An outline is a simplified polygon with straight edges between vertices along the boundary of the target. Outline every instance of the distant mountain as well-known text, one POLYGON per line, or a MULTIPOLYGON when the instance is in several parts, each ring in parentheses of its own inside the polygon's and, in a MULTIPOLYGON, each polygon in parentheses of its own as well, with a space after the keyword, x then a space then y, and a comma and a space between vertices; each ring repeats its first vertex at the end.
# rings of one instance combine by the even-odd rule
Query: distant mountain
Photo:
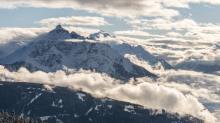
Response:
POLYGON ((217 71, 220 71, 220 64, 215 64, 213 65, 209 64, 211 65, 201 63, 197 61, 184 61, 180 63, 179 62, 176 66, 175 64, 175 68, 180 69, 187 70, 191 70, 200 72, 209 73, 213 73, 217 71))
POLYGON ((4 58, 6 55, 6 53, 2 50, 0 50, 0 59, 4 58))
POLYGON ((112 36, 106 32, 101 30, 99 32, 92 34, 89 35, 89 37, 94 39, 102 37, 103 38, 109 37, 113 38, 115 36, 112 36))
POLYGON ((177 113, 169 113, 162 109, 146 109, 142 106, 129 103, 125 102, 118 101, 107 98, 98 99, 93 97, 89 94, 85 93, 81 91, 74 91, 64 87, 54 87, 53 91, 49 91, 41 84, 24 83, 20 83, 12 82, 14 83, 4 82, 0 82, 0 109, 5 109, 3 110, 9 112, 14 109, 16 114, 24 115, 31 118, 39 120, 47 121, 50 123, 56 123, 54 122, 63 123, 87 123, 91 122, 96 123, 205 123, 204 121, 194 117, 190 115, 181 115, 181 116, 177 113))
POLYGON ((128 56, 127 57, 126 56, 128 53, 131 56, 133 56, 134 55, 137 59, 141 61, 145 61, 151 66, 154 68, 155 68, 158 63, 160 63, 162 67, 166 70, 167 69, 175 69, 170 65, 165 61, 165 60, 157 58, 156 57, 152 55, 141 46, 140 45, 136 46, 132 46, 128 44, 124 43, 122 44, 120 44, 113 47, 113 49, 117 50, 122 56, 124 56, 127 58, 130 59, 131 62, 133 62, 131 57, 128 56))
MULTIPOLYGON (((116 50, 112 49, 109 45, 101 43, 93 43, 82 41, 84 42, 67 42, 63 40, 62 41, 54 40, 40 40, 33 42, 25 47, 16 51, 10 55, 0 60, 0 64, 5 66, 8 70, 14 71, 18 70, 21 66, 25 67, 31 72, 35 71, 40 70, 47 72, 54 72, 63 69, 63 65, 69 68, 79 69, 81 68, 87 70, 94 70, 97 72, 106 73, 110 76, 119 79, 128 79, 132 77, 142 77, 147 76, 152 77, 156 77, 155 75, 149 72, 145 69, 132 63, 126 58, 120 55, 116 50)), ((62 36, 66 38, 66 35, 69 36, 68 32, 58 25, 53 31, 49 32, 48 36, 52 34, 52 35, 62 37, 62 36)), ((74 34, 77 36, 71 38, 79 38, 78 34, 74 34)))

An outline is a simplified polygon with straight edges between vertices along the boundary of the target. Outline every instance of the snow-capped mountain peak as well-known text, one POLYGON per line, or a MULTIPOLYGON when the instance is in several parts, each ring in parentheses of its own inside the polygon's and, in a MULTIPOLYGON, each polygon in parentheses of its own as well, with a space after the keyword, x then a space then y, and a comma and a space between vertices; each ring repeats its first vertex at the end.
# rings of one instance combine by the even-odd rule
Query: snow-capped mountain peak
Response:
POLYGON ((100 38, 113 37, 111 35, 106 32, 102 30, 99 31, 99 32, 92 34, 91 33, 89 37, 94 39, 99 38, 100 38))
POLYGON ((52 40, 56 40, 71 39, 85 39, 84 37, 79 35, 73 31, 73 32, 70 33, 68 30, 64 29, 61 25, 57 25, 56 28, 51 31, 47 34, 46 33, 45 38, 52 39, 52 40))

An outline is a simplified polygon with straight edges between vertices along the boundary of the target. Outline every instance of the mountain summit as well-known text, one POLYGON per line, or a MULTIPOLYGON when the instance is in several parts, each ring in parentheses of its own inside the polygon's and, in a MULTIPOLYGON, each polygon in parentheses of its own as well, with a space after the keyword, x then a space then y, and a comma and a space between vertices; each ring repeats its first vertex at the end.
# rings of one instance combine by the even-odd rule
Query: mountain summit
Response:
MULTIPOLYGON (((128 79, 132 77, 142 77, 146 76, 155 77, 155 75, 149 72, 145 69, 130 62, 130 60, 119 54, 116 50, 112 49, 109 45, 101 43, 93 43, 82 41, 84 42, 69 42, 54 40, 40 40, 35 42, 34 42, 23 48, 16 51, 10 55, 0 60, 0 64, 4 65, 10 70, 14 71, 18 70, 21 66, 25 67, 31 72, 35 71, 40 70, 47 72, 54 72, 58 70, 62 70, 64 65, 65 66, 72 69, 74 69, 95 70, 96 72, 105 73, 112 77, 119 79, 128 79)), ((59 25, 55 29, 48 33, 57 34, 53 36, 68 34, 77 35, 79 34, 74 33, 69 33, 59 25)))
POLYGON ((69 31, 68 31, 61 26, 62 25, 57 25, 56 28, 51 31, 47 34, 46 33, 45 38, 52 39, 52 40, 56 40, 71 39, 86 39, 82 36, 81 36, 74 32, 69 33, 69 31))
POLYGON ((113 37, 111 35, 104 31, 100 30, 99 32, 92 34, 91 33, 89 37, 94 39, 98 38, 102 38, 113 37))

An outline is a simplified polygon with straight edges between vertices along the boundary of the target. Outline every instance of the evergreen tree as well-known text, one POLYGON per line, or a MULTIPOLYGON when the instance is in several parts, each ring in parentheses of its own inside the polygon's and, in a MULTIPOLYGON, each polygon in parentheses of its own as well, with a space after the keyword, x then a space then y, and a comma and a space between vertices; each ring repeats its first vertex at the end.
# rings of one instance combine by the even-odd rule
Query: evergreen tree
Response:
POLYGON ((29 123, 34 123, 34 121, 31 117, 29 120, 29 123))
POLYGON ((35 119, 34 123, 38 123, 36 119, 35 119))
POLYGON ((3 118, 3 122, 7 122, 5 123, 9 122, 9 116, 8 112, 4 112, 3 118))
POLYGON ((38 122, 35 118, 35 122, 32 118, 28 119, 25 115, 22 117, 18 116, 20 115, 15 115, 15 113, 13 109, 10 116, 8 113, 9 112, 4 112, 4 110, 1 110, 0 115, 0 123, 45 123, 45 122, 41 120, 38 122))
POLYGON ((10 121, 13 121, 11 122, 15 121, 15 114, 14 110, 12 110, 10 118, 10 121))

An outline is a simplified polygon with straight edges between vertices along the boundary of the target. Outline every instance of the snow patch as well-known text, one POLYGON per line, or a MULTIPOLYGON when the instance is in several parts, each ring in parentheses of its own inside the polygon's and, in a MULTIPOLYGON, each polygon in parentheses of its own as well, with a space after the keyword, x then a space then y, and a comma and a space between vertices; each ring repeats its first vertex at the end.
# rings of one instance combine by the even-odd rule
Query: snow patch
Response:
POLYGON ((64 122, 59 119, 57 119, 57 121, 58 123, 62 123, 64 122))
POLYGON ((56 104, 56 101, 53 101, 52 105, 50 106, 54 107, 63 108, 62 101, 64 100, 60 99, 57 103, 59 104, 56 104))
POLYGON ((101 99, 102 103, 104 103, 109 99, 101 99))
POLYGON ((20 117, 24 117, 24 113, 21 113, 20 117))
POLYGON ((112 105, 108 105, 108 106, 111 110, 112 106, 112 105))
POLYGON ((86 101, 82 98, 87 95, 80 93, 75 93, 77 94, 79 99, 83 101, 86 101))
POLYGON ((134 110, 134 106, 130 105, 125 105, 124 111, 131 113, 137 114, 136 113, 134 110))
POLYGON ((79 117, 79 115, 75 114, 74 113, 74 117, 79 117))
POLYGON ((93 107, 91 108, 87 111, 86 115, 89 115, 87 114, 93 110, 93 107))
POLYGON ((103 105, 96 105, 95 110, 98 110, 98 107, 101 107, 103 105))
POLYGON ((31 103, 32 103, 43 94, 41 93, 37 95, 27 104, 27 106, 31 103))
POLYGON ((2 86, 4 85, 0 83, 1 87, 2 86))
POLYGON ((91 117, 90 119, 89 117, 89 121, 92 121, 91 117))
POLYGON ((43 121, 47 120, 52 116, 44 116, 39 118, 42 120, 43 121))
POLYGON ((31 110, 29 110, 27 114, 30 115, 31 110))

